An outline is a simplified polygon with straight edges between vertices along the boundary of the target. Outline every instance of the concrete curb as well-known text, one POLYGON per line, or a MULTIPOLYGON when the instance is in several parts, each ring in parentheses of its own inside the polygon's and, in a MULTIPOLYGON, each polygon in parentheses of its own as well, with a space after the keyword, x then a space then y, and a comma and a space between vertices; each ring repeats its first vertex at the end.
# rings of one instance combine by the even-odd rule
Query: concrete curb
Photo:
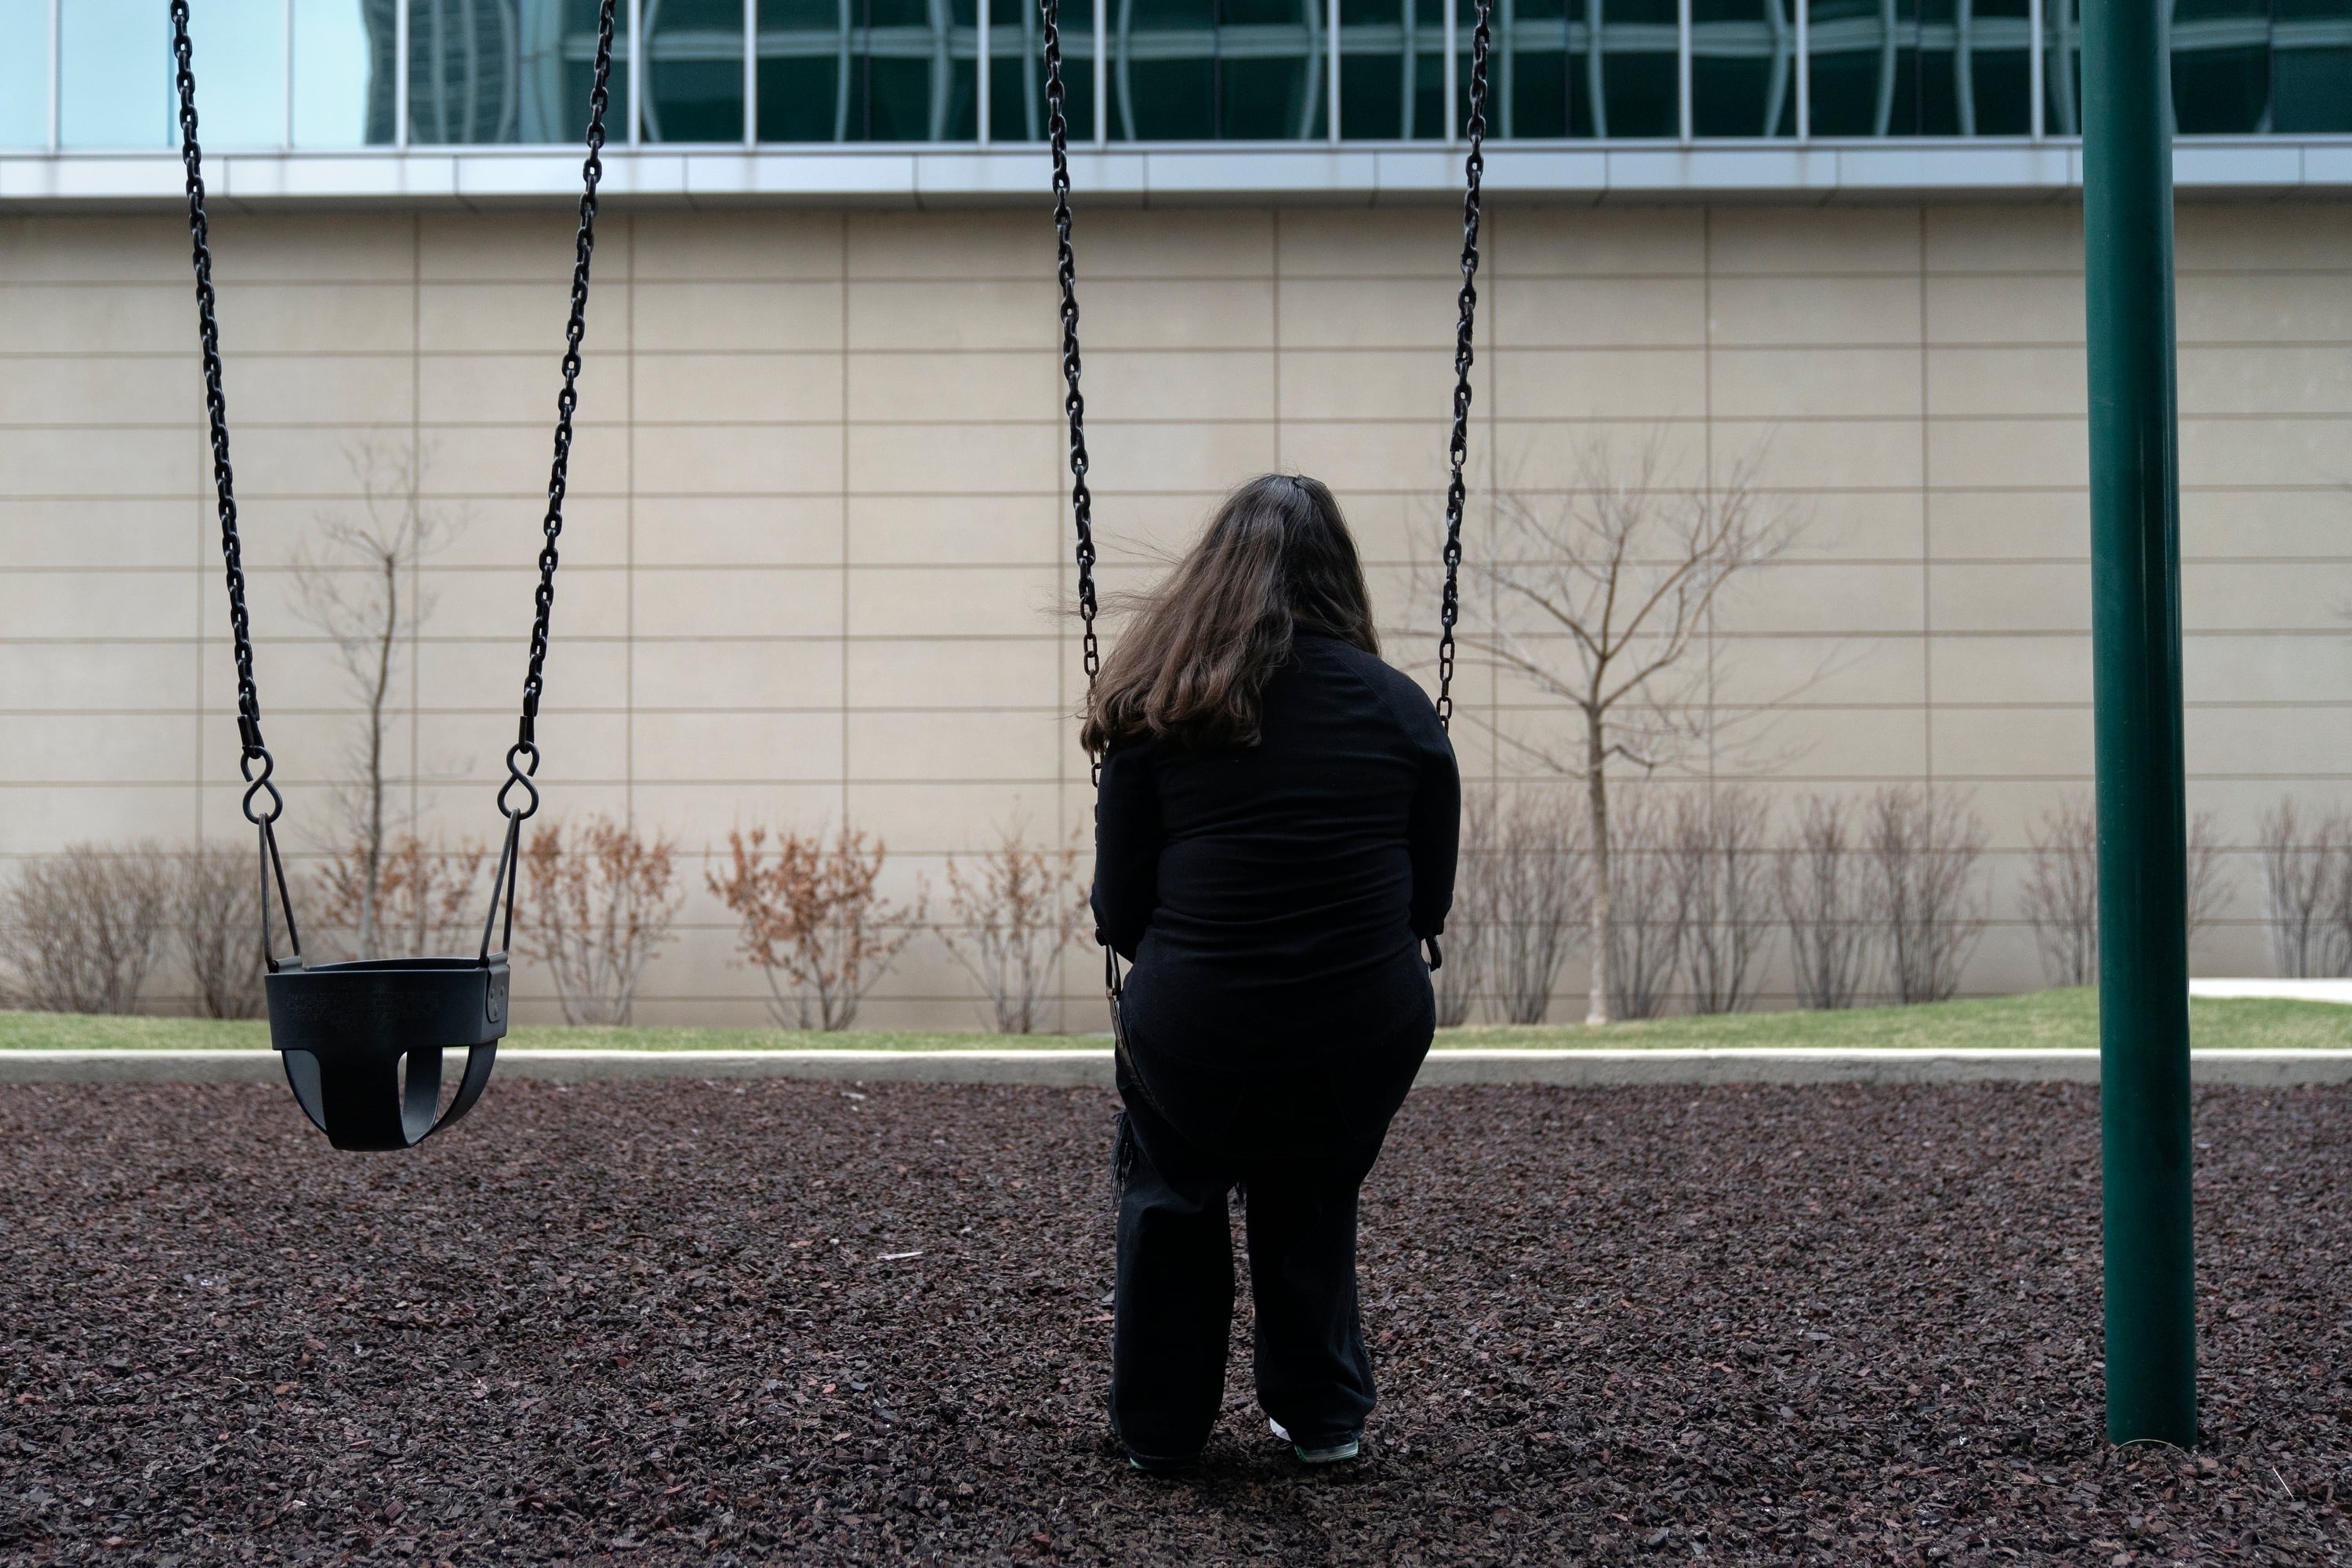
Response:
MULTIPOLYGON (((1652 1050, 1458 1049, 1432 1052, 1416 1087, 1514 1084, 1589 1087, 1643 1084, 1932 1084, 2098 1080, 2095 1050, 1949 1049, 1827 1050, 1753 1047, 1652 1050)), ((684 1051, 514 1050, 500 1055, 499 1077, 574 1083, 655 1079, 1019 1084, 1055 1087, 1108 1087, 1113 1080, 1108 1049, 986 1049, 917 1052, 843 1049, 828 1051, 684 1051)), ((279 1082, 283 1074, 274 1051, 232 1050, 0 1050, 0 1084, 279 1082)), ((2201 1084, 2278 1087, 2352 1083, 2352 1050, 2246 1050, 2192 1052, 2191 1078, 2201 1084)))

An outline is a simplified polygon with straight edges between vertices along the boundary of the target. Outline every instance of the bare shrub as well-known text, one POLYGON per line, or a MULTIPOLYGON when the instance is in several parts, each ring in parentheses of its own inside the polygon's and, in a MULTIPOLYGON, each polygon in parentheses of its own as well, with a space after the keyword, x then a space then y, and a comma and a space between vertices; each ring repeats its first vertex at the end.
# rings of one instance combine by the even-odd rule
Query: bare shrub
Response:
POLYGON ((2198 813, 2189 821, 2187 838, 2187 883, 2186 937, 2192 947, 2201 934, 2218 925, 2235 895, 2227 873, 2225 856, 2230 846, 2221 836, 2212 812, 2198 813))
POLYGON ((1489 786, 1471 786, 1464 789, 1454 899, 1441 945, 1443 963, 1432 974, 1437 1026, 1455 1028, 1468 1023, 1484 992, 1494 939, 1496 834, 1496 792, 1489 786))
MULTIPOLYGON (((2095 801, 2088 793, 2076 793, 2043 813, 2039 828, 2028 830, 2032 847, 2022 890, 2026 911, 2036 935, 2045 973, 2054 985, 2083 986, 2096 982, 2099 954, 2097 839, 2095 801)), ((2191 942, 2219 921, 2231 897, 2222 862, 2223 846, 2211 813, 2199 813, 2189 823, 2186 847, 2186 938, 2191 942)))
POLYGON ((172 913, 170 857, 158 844, 144 841, 125 847, 85 843, 24 865, 0 904, 0 964, 5 964, 8 998, 16 1005, 44 1011, 101 1014, 131 1014, 158 957, 172 913))
POLYGON ((567 1024, 604 1026, 627 1024, 643 973, 654 952, 668 939, 684 895, 677 881, 674 839, 643 836, 627 824, 601 816, 572 826, 551 822, 531 834, 520 870, 528 891, 519 921, 520 950, 550 967, 567 1024))
POLYGON ((1741 1011, 1753 1005, 1761 984, 1761 961, 1771 942, 1775 921, 1768 833, 1769 810, 1762 795, 1748 787, 1728 786, 1677 798, 1669 826, 1666 848, 1677 907, 1682 910, 1683 960, 1694 1013, 1715 1014, 1741 1011))
POLYGON ((1585 848, 1580 812, 1565 788, 1530 784, 1496 802, 1485 900, 1486 921, 1485 964, 1495 981, 1499 1009, 1510 1024, 1530 1025, 1544 1022, 1559 969, 1586 917, 1585 848))
POLYGON ((2285 797, 2259 819, 2259 845, 2263 867, 2265 917, 2273 963, 2283 976, 2294 978, 2323 977, 2352 972, 2352 820, 2341 808, 2318 816, 2308 816, 2293 797, 2285 797))
POLYGON ((949 951, 983 989, 997 1031, 1010 1034, 1034 1034, 1042 1026, 1048 999, 1057 991, 1061 957, 1086 928, 1088 889, 1075 844, 1057 850, 1027 843, 1024 823, 1017 819, 1000 832, 999 843, 967 864, 950 856, 944 873, 952 923, 941 927, 940 934, 949 951))
POLYGON ((259 924, 260 871, 257 848, 231 844, 198 844, 176 859, 172 912, 194 989, 193 1003, 199 1016, 250 1019, 265 1010, 264 967, 259 924))
POLYGON ((2039 827, 2029 831, 2031 852, 2022 890, 2027 915, 2034 931, 2045 973, 2054 985, 2081 986, 2094 983, 2097 975, 2098 933, 2096 819, 2091 797, 2075 794, 2043 813, 2039 827))
POLYGON ((768 829, 730 833, 730 861, 723 870, 706 873, 709 886, 741 921, 740 944, 745 960, 760 970, 771 991, 772 1014, 783 1026, 836 1031, 851 1026, 863 999, 912 935, 912 926, 922 918, 922 900, 908 907, 883 902, 875 889, 887 855, 884 844, 845 824, 830 842, 820 833, 777 832, 774 860, 767 858, 768 829))
POLYGON ((316 874, 320 936, 332 935, 356 957, 400 958, 463 952, 478 946, 489 890, 478 887, 488 851, 470 837, 453 845, 403 833, 372 851, 364 838, 332 856, 316 874))
POLYGON ((1984 931, 1986 905, 1979 885, 1980 864, 1988 836, 1982 820, 1963 797, 1910 785, 1880 789, 1872 798, 1865 814, 1864 842, 1868 866, 1870 907, 1895 999, 1906 1005, 1947 1000, 1958 992, 1962 967, 1984 931))
POLYGON ((1629 795, 1614 811, 1608 872, 1615 913, 1610 924, 1609 987, 1616 1018, 1648 1019, 1660 1015, 1671 992, 1683 947, 1688 910, 1683 903, 1669 844, 1670 818, 1666 806, 1650 791, 1629 795))
POLYGON ((1813 795, 1801 801, 1793 830, 1782 840, 1776 873, 1777 901, 1789 933, 1799 1005, 1811 1009, 1842 1009, 1853 1006, 1868 973, 1870 920, 1864 857, 1850 799, 1813 795))

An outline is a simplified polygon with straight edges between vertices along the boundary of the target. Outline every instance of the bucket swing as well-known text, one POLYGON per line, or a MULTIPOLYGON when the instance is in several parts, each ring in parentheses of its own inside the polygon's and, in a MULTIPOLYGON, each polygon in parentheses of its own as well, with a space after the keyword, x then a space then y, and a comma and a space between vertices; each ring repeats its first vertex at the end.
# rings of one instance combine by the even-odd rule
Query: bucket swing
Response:
POLYGON ((601 0, 562 376, 519 729, 495 802, 507 825, 479 947, 476 954, 305 964, 274 826, 285 808, 263 735, 245 593, 205 201, 187 0, 172 0, 170 11, 211 452, 235 653, 244 816, 257 829, 261 900, 260 931, 270 1037, 298 1104, 338 1150, 383 1151, 407 1149, 467 1115, 486 1088, 509 1020, 510 946, 523 823, 538 810, 536 722, 541 696, 589 288, 617 0, 601 0), (462 1079, 446 1110, 438 1109, 446 1051, 467 1052, 462 1079), (273 894, 284 919, 289 956, 273 952, 270 907, 273 894))

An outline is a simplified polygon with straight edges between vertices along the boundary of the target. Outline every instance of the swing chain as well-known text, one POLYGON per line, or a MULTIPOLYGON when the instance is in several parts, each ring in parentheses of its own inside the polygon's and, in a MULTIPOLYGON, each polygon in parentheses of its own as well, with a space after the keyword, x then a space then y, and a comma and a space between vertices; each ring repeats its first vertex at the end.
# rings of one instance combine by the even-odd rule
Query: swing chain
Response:
POLYGON ((541 760, 534 731, 541 697, 565 500, 590 281, 610 85, 616 0, 602 0, 589 106, 590 110, 566 341, 546 512, 541 525, 545 542, 538 558, 539 578, 534 597, 535 611, 517 740, 506 756, 509 777, 500 786, 496 804, 513 825, 537 811, 540 793, 530 780, 541 760), (528 795, 520 810, 509 805, 509 795, 520 784, 528 795))
MULTIPOLYGON (((1076 524, 1078 608, 1083 628, 1082 651, 1088 692, 1092 692, 1102 662, 1096 625, 1098 603, 1093 571, 1097 557, 1091 527, 1091 495, 1087 482, 1088 457, 1084 430, 1084 400, 1080 386, 1079 307, 1076 300, 1063 58, 1058 26, 1058 0, 1040 0, 1043 25, 1048 137, 1051 150, 1062 332, 1062 361, 1066 387, 1065 408, 1068 423, 1072 505, 1076 524)), ((1103 760, 1098 753, 1091 758, 1092 779, 1099 786, 1103 760)))
POLYGON ((1444 552, 1444 576, 1441 607, 1442 632, 1439 654, 1439 692, 1436 706, 1442 726, 1449 730, 1453 706, 1451 687, 1455 667, 1455 627, 1459 616, 1458 572, 1463 554, 1461 540, 1466 496, 1464 471, 1466 458, 1468 421, 1473 399, 1472 376, 1484 159, 1483 153, 1491 42, 1491 0, 1477 0, 1469 100, 1464 228, 1452 428, 1449 445, 1450 475, 1446 496, 1446 539, 1444 552))
POLYGON ((247 784, 242 808, 248 821, 264 827, 283 814, 284 799, 272 780, 275 763, 263 742, 233 479, 202 166, 188 0, 172 0, 170 8, 182 148, 199 318, 203 372, 213 475, 223 549, 237 682, 237 721, 240 743, 240 771, 247 784), (268 805, 257 813, 256 801, 266 795, 268 805))

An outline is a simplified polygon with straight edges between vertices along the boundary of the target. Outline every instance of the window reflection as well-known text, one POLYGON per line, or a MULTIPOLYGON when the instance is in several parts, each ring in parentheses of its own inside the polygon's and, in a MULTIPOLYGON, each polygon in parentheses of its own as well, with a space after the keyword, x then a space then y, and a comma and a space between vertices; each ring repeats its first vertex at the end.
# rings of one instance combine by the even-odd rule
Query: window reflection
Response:
POLYGON ((977 135, 977 13, 974 0, 759 0, 759 135, 763 142, 971 141, 977 135))
MULTIPOLYGON (((409 139, 421 144, 566 143, 581 140, 585 132, 597 38, 598 0, 409 0, 409 139)), ((627 73, 626 36, 616 29, 610 91, 615 107, 608 112, 609 137, 615 142, 625 140, 627 73)))
POLYGON ((2026 0, 1812 0, 1809 24, 1811 63, 1811 130, 1818 137, 2021 135, 2031 131, 2031 31, 2026 0))
MULTIPOLYGON (((991 137, 1002 142, 1043 142, 1046 136, 1046 114, 1040 7, 1030 0, 990 0, 991 137)), ((1057 26, 1062 44, 1065 109, 1068 137, 1072 142, 1090 140, 1096 135, 1094 110, 1094 16, 1092 0, 1067 0, 1057 8, 1057 26)))
POLYGON ((1343 137, 1365 139, 1442 139, 1446 135, 1444 69, 1445 41, 1444 0, 1340 0, 1340 121, 1343 137))
POLYGON ((646 45, 647 78, 643 108, 643 136, 646 141, 740 142, 744 134, 743 69, 744 31, 742 0, 643 0, 640 24, 646 45))
POLYGON ((1695 134, 1705 137, 1777 137, 1795 134, 1795 0, 1692 0, 1692 110, 1695 134))
POLYGON ((291 17, 293 51, 292 109, 294 145, 306 148, 335 148, 392 143, 395 138, 394 60, 396 0, 294 0, 291 17))
POLYGON ((44 0, 0 0, 0 148, 34 148, 45 146, 48 138, 48 8, 44 0))
POLYGON ((1307 139, 1328 133, 1323 0, 1111 0, 1110 69, 1113 137, 1120 140, 1307 139))
MULTIPOLYGON (((176 95, 167 12, 145 0, 71 0, 60 11, 59 133, 62 145, 74 148, 167 147, 178 144, 176 95)), ((284 138, 284 0, 215 0, 198 9, 190 29, 197 79, 200 134, 207 148, 278 147, 284 138)))

